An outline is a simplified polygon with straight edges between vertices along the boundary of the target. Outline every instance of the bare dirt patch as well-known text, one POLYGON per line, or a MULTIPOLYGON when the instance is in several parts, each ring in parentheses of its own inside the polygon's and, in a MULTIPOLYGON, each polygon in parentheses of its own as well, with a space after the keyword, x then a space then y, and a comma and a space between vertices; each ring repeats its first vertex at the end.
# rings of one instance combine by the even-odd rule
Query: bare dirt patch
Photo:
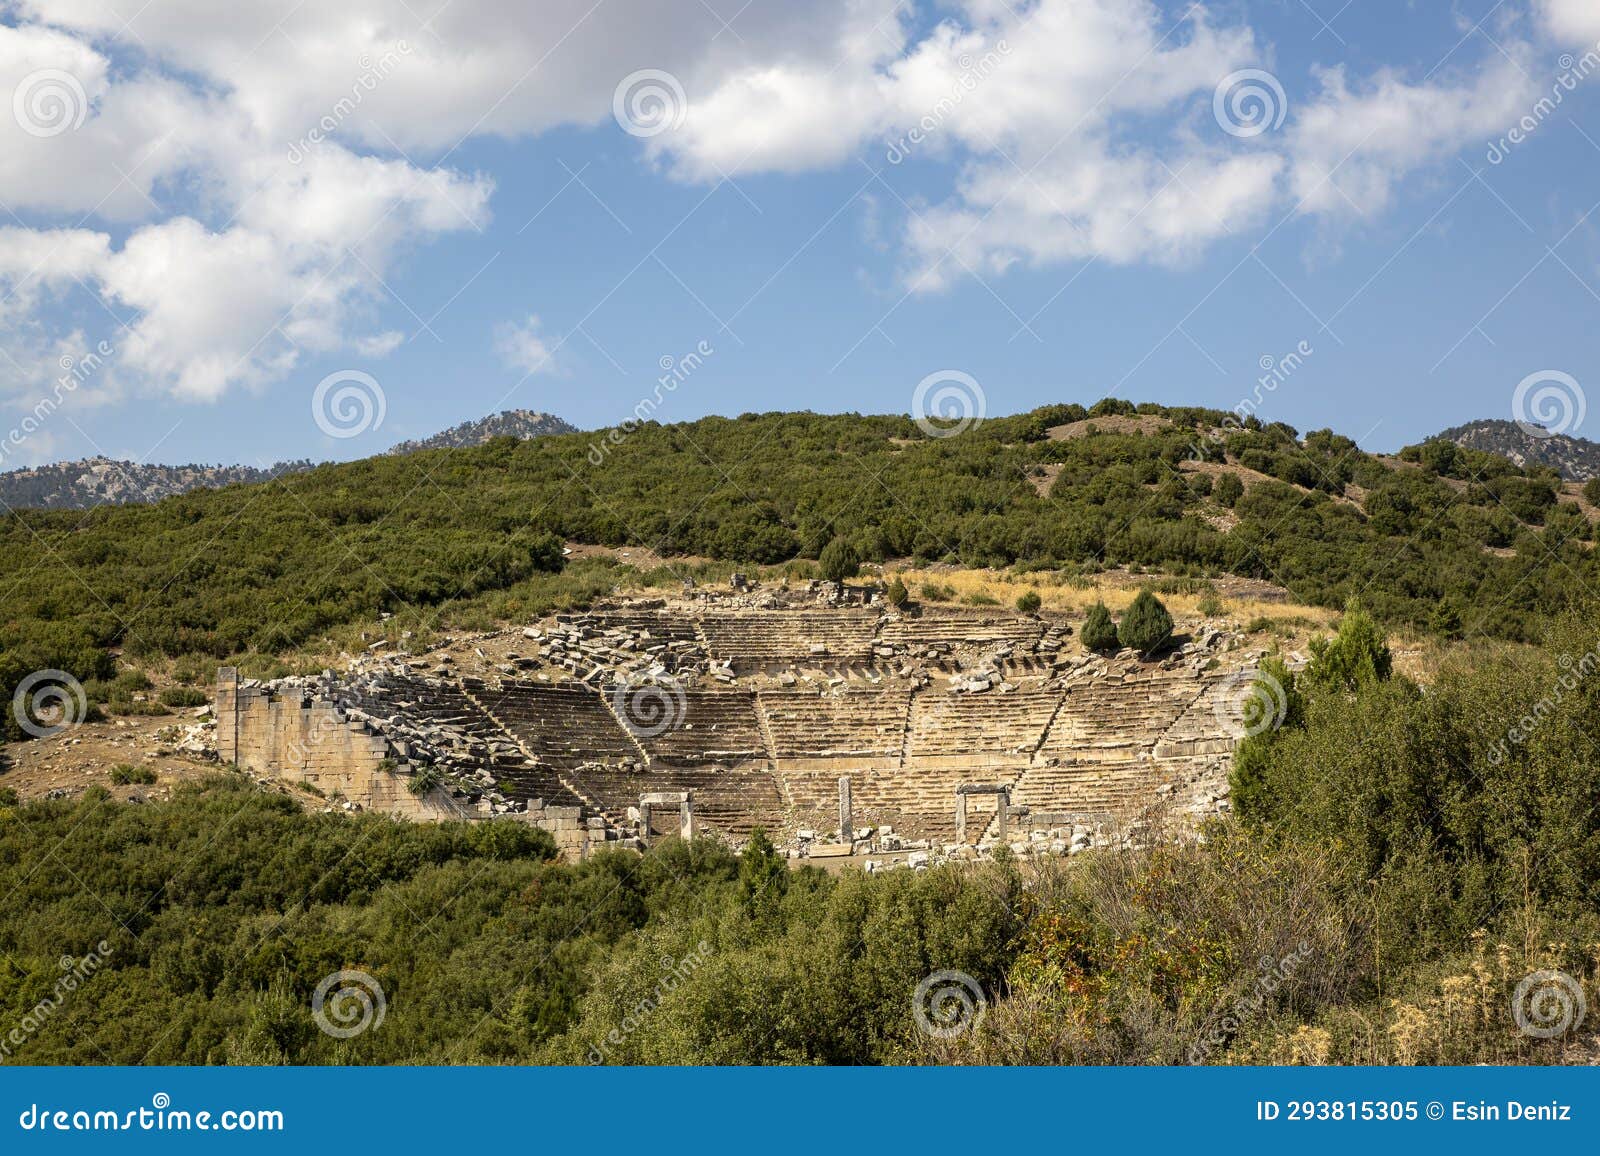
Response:
POLYGON ((1091 418, 1050 428, 1046 435, 1052 440, 1071 440, 1097 432, 1124 434, 1151 434, 1160 432, 1173 425, 1168 419, 1155 415, 1110 415, 1102 417, 1091 418))
POLYGON ((578 560, 586 558, 607 558, 643 571, 666 566, 688 567, 711 563, 712 559, 683 555, 667 557, 643 546, 612 547, 569 542, 566 545, 566 557, 570 560, 578 560))
POLYGON ((90 786, 104 786, 117 800, 159 800, 169 798, 175 786, 219 773, 216 761, 176 749, 185 730, 196 722, 191 710, 170 716, 121 718, 82 723, 54 737, 7 745, 3 754, 8 768, 0 777, 0 787, 11 788, 22 799, 42 798, 56 791, 75 796, 90 786), (122 764, 150 770, 157 776, 154 784, 117 784, 112 781, 112 769, 122 764))

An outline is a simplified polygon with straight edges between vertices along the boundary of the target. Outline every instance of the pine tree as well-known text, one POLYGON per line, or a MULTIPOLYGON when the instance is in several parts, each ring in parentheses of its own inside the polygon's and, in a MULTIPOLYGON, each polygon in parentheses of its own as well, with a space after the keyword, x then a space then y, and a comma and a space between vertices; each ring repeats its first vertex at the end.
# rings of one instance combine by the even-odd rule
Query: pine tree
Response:
POLYGON ((752 914, 771 908, 786 890, 789 879, 787 865, 774 847, 763 828, 758 826, 752 832, 743 852, 740 867, 740 888, 746 910, 752 914))
POLYGON ((825 547, 820 556, 819 563, 823 578, 828 581, 841 583, 859 574, 860 558, 855 549, 844 539, 836 538, 825 547))
POLYGON ((1306 672, 1307 681, 1318 686, 1351 692, 1388 680, 1392 667, 1392 656, 1382 631, 1368 614, 1353 601, 1347 608, 1336 635, 1330 639, 1313 639, 1310 645, 1312 660, 1306 672))
POLYGON ((1094 651, 1113 651, 1118 645, 1118 634, 1116 626, 1103 602, 1097 602, 1089 610, 1080 633, 1080 639, 1085 648, 1094 651))
POLYGON ((1122 646, 1130 648, 1148 657, 1164 647, 1170 641, 1173 629, 1173 620, 1164 605, 1148 590, 1141 590, 1123 617, 1118 630, 1118 638, 1122 646))

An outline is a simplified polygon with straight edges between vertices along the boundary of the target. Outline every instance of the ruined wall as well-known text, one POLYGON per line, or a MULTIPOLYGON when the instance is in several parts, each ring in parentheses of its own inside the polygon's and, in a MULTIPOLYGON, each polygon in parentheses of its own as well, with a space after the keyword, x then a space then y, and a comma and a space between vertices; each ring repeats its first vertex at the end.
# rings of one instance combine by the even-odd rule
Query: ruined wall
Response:
POLYGON ((342 796, 365 810, 419 820, 464 818, 442 800, 411 795, 406 777, 382 766, 389 753, 387 740, 359 723, 347 720, 332 702, 315 699, 286 698, 260 686, 241 685, 236 668, 222 668, 219 672, 216 714, 220 761, 318 789, 326 797, 342 796))
MULTIPOLYGON (((474 806, 456 802, 444 788, 436 788, 420 798, 409 791, 409 765, 394 762, 390 741, 363 723, 347 718, 331 700, 303 694, 284 695, 261 685, 241 685, 236 668, 220 668, 216 700, 218 754, 222 762, 317 789, 330 799, 337 794, 366 811, 423 821, 488 819, 491 815, 474 806)), ((524 810, 502 816, 549 830, 563 856, 579 860, 613 836, 602 819, 586 816, 582 807, 550 805, 535 799, 524 810)))

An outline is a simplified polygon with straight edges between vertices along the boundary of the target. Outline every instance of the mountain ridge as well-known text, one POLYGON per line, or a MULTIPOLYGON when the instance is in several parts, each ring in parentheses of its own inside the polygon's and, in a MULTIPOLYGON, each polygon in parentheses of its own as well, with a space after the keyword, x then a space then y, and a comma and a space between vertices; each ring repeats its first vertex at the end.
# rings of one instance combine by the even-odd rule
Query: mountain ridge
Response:
MULTIPOLYGON (((96 455, 88 458, 0 472, 0 506, 15 509, 87 509, 104 505, 148 504, 183 493, 238 484, 255 484, 311 469, 317 464, 307 459, 279 462, 267 467, 192 463, 181 465, 148 464, 96 455)), ((428 449, 472 447, 502 436, 526 438, 576 432, 576 428, 553 414, 517 409, 464 422, 423 439, 400 442, 385 452, 385 456, 402 455, 428 449)))
POLYGON ((1434 437, 1468 448, 1499 455, 1521 468, 1544 466, 1557 469, 1567 481, 1586 481, 1600 476, 1600 443, 1559 432, 1529 432, 1541 428, 1503 419, 1480 419, 1443 430, 1434 437))
POLYGON ((441 448, 464 448, 483 444, 496 437, 511 436, 523 440, 535 437, 578 432, 576 427, 554 415, 539 411, 517 409, 502 411, 482 418, 465 421, 426 438, 401 442, 386 451, 389 456, 441 448))

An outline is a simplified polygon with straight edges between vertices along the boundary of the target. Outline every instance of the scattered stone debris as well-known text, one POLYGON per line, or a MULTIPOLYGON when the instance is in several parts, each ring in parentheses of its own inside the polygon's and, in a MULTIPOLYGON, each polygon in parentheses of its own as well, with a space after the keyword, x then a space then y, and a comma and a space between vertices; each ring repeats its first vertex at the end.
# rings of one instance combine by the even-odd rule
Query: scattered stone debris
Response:
MULTIPOLYGON (((875 871, 959 861, 1006 845, 1017 855, 1075 855, 1091 849, 1138 845, 1135 818, 1155 806, 1190 822, 1228 811, 1227 767, 1236 731, 1228 696, 1242 696, 1262 651, 1245 648, 1235 632, 1205 621, 1158 659, 1085 653, 1063 617, 950 608, 890 609, 869 590, 818 582, 773 587, 737 575, 726 590, 686 585, 682 597, 619 600, 411 653, 408 644, 369 647, 339 671, 263 684, 267 694, 304 705, 331 703, 341 724, 382 740, 386 774, 427 781, 440 806, 469 819, 510 815, 558 830, 564 849, 581 854, 601 845, 640 847, 681 827, 743 843, 753 826, 764 826, 792 858, 873 862, 875 871), (993 810, 976 812, 966 841, 954 840, 954 787, 974 775, 1008 785, 1004 834, 993 810), (854 780, 857 824, 829 827, 832 783, 843 775, 854 780), (640 803, 665 794, 684 797, 681 821, 674 805, 640 803)), ((174 749, 197 752, 211 742, 201 721, 173 739, 174 749)), ((373 801, 347 797, 328 805, 355 810, 373 801)))

